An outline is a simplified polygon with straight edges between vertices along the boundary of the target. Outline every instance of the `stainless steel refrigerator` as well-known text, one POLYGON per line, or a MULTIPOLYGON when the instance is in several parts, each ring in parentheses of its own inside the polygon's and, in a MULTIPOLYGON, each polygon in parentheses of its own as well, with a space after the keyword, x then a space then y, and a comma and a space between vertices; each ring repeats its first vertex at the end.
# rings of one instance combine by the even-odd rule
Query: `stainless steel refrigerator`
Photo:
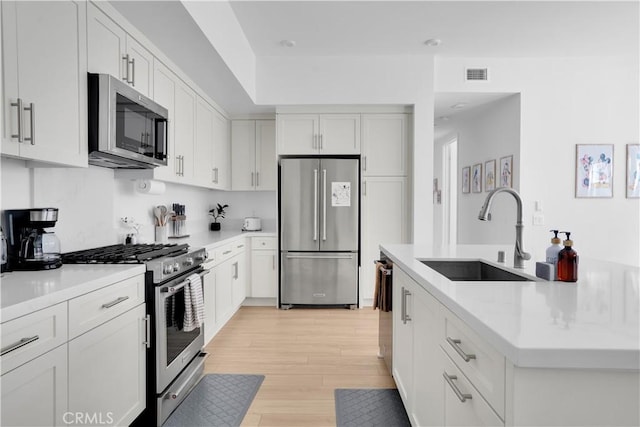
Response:
POLYGON ((358 284, 360 216, 359 203, 359 158, 308 157, 302 158, 282 157, 280 161, 279 189, 280 249, 281 264, 280 285, 280 306, 285 308, 294 305, 346 305, 358 307, 358 284))

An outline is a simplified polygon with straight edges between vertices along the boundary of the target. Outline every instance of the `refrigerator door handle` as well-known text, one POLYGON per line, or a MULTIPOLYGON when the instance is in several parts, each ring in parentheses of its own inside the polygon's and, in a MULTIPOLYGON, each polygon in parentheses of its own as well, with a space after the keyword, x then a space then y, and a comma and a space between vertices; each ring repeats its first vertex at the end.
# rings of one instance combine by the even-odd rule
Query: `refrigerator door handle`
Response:
POLYGON ((353 259, 355 255, 351 254, 347 254, 343 255, 324 255, 326 256, 318 255, 286 255, 287 260, 288 259, 353 259))
POLYGON ((318 189, 318 169, 314 169, 314 207, 313 230, 313 240, 317 242, 318 234, 318 193, 317 195, 318 189))
POLYGON ((323 225, 323 231, 322 240, 325 241, 327 240, 326 236, 327 222, 327 183, 326 179, 327 177, 327 173, 326 169, 323 169, 323 225))

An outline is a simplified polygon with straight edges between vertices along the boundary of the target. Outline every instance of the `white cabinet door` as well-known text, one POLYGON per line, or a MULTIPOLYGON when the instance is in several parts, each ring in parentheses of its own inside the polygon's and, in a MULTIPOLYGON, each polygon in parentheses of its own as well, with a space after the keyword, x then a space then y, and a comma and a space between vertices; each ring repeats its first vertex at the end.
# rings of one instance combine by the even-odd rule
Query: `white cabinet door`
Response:
POLYGON ((275 191, 277 186, 277 166, 276 145, 275 140, 276 136, 275 125, 275 120, 256 120, 256 134, 255 138, 256 142, 255 148, 256 152, 256 190, 265 191, 275 191))
POLYGON ((5 130, 2 147, 3 154, 18 156, 27 159, 72 166, 88 166, 86 130, 87 117, 86 14, 86 1, 64 1, 48 2, 2 1, 2 27, 4 95, 3 104, 5 130))
POLYGON ((256 120, 233 120, 231 124, 231 173, 232 177, 231 182, 233 191, 250 191, 255 189, 256 181, 256 171, 255 167, 256 159, 256 120))
POLYGON ((205 100, 198 96, 196 106, 196 115, 195 122, 196 128, 195 137, 194 160, 194 183, 201 186, 213 187, 215 175, 212 166, 212 162, 214 150, 214 137, 213 133, 214 127, 214 109, 205 100))
POLYGON ((129 425, 142 411, 146 406, 145 335, 145 306, 143 304, 70 341, 68 345, 69 355, 69 411, 98 416, 103 420, 112 419, 108 424, 117 425, 129 425))
POLYGON ((247 276, 246 253, 244 251, 233 257, 230 261, 232 264, 232 304, 234 309, 242 304, 246 297, 247 293, 246 287, 247 283, 247 276))
POLYGON ((147 49, 127 34, 126 43, 126 53, 129 55, 128 60, 128 76, 130 85, 145 96, 152 98, 153 92, 153 65, 154 57, 147 49))
POLYGON ((163 64, 157 60, 154 61, 153 92, 153 97, 154 101, 168 109, 168 136, 167 159, 167 166, 156 167, 153 172, 156 179, 171 181, 175 181, 178 168, 178 164, 175 146, 176 145, 175 138, 175 107, 176 81, 177 77, 163 64))
POLYGON ((319 126, 319 152, 322 154, 360 154, 360 137, 361 133, 360 124, 360 114, 324 114, 320 115, 319 126))
POLYGON ((4 426, 61 426, 68 425, 69 418, 66 423, 64 416, 68 409, 67 392, 68 388, 67 373, 67 344, 56 348, 25 364, 7 373, 0 378, 1 386, 1 419, 0 424, 4 426))
POLYGON ((215 300, 215 315, 217 325, 223 325, 231 316, 233 309, 233 297, 232 293, 233 277, 235 274, 235 268, 231 259, 230 259, 219 264, 215 270, 215 285, 216 289, 215 300))
POLYGON ((273 298, 277 297, 277 250, 252 250, 251 267, 251 289, 250 296, 254 298, 273 298))
POLYGON ((92 3, 88 3, 87 8, 87 33, 88 71, 92 73, 107 73, 126 82, 126 42, 126 32, 92 3))
MULTIPOLYGON (((210 273, 204 276, 203 277, 204 305, 204 313, 205 317, 204 324, 204 341, 206 346, 214 336, 216 332, 216 282, 215 267, 210 267, 210 273)), ((209 268, 206 265, 205 268, 209 268)))
POLYGON ((444 317, 441 311, 439 302, 431 295, 416 284, 414 288, 412 319, 414 329, 413 352, 413 392, 414 404, 409 414, 414 426, 442 426, 444 422, 444 399, 442 385, 442 362, 439 344, 441 342, 444 329, 444 317))
POLYGON ((319 119, 317 114, 279 114, 277 117, 277 130, 278 154, 314 154, 318 153, 318 139, 319 119))
POLYGON ((364 114, 362 118, 362 171, 364 176, 408 176, 409 124, 409 116, 405 114, 364 114))
POLYGON ((413 302, 413 286, 410 278, 399 269, 394 269, 393 297, 392 300, 393 308, 392 312, 393 324, 393 376, 400 394, 408 413, 410 413, 412 407, 413 371, 413 347, 414 343, 413 338, 414 329, 412 317, 414 315, 413 302))
POLYGON ((195 132, 196 100, 196 95, 194 91, 178 78, 176 82, 175 103, 175 117, 174 121, 175 133, 175 149, 177 165, 177 182, 186 183, 192 182, 194 175, 194 154, 195 132))
POLYGON ((360 297, 363 305, 370 305, 372 301, 375 277, 375 270, 372 262, 379 258, 379 244, 404 243, 408 242, 408 203, 407 178, 399 177, 370 177, 362 179, 362 266, 360 284, 360 297))
POLYGON ((231 152, 229 130, 229 123, 227 119, 218 112, 214 110, 213 133, 214 144, 213 157, 213 166, 214 178, 213 189, 226 190, 231 189, 231 160, 230 156, 231 152))

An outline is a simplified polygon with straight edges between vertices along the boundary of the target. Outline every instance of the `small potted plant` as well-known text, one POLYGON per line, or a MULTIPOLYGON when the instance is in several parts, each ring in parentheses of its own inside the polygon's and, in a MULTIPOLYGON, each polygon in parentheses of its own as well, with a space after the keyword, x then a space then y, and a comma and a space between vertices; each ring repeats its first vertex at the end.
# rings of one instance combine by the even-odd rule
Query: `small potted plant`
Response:
POLYGON ((225 218, 225 209, 229 206, 228 204, 222 205, 218 203, 216 207, 209 210, 209 214, 214 218, 214 222, 210 224, 210 231, 218 231, 221 229, 221 225, 218 221, 218 218, 225 218))

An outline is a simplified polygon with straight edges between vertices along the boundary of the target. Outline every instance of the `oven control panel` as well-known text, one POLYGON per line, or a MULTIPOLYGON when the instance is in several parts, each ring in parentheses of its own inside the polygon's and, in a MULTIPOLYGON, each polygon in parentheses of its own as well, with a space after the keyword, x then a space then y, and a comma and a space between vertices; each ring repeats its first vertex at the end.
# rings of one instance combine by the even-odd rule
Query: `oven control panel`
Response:
POLYGON ((174 256, 168 256, 147 262, 147 271, 152 273, 153 283, 158 284, 175 277, 196 269, 207 259, 207 251, 203 248, 191 250, 186 253, 174 256))

